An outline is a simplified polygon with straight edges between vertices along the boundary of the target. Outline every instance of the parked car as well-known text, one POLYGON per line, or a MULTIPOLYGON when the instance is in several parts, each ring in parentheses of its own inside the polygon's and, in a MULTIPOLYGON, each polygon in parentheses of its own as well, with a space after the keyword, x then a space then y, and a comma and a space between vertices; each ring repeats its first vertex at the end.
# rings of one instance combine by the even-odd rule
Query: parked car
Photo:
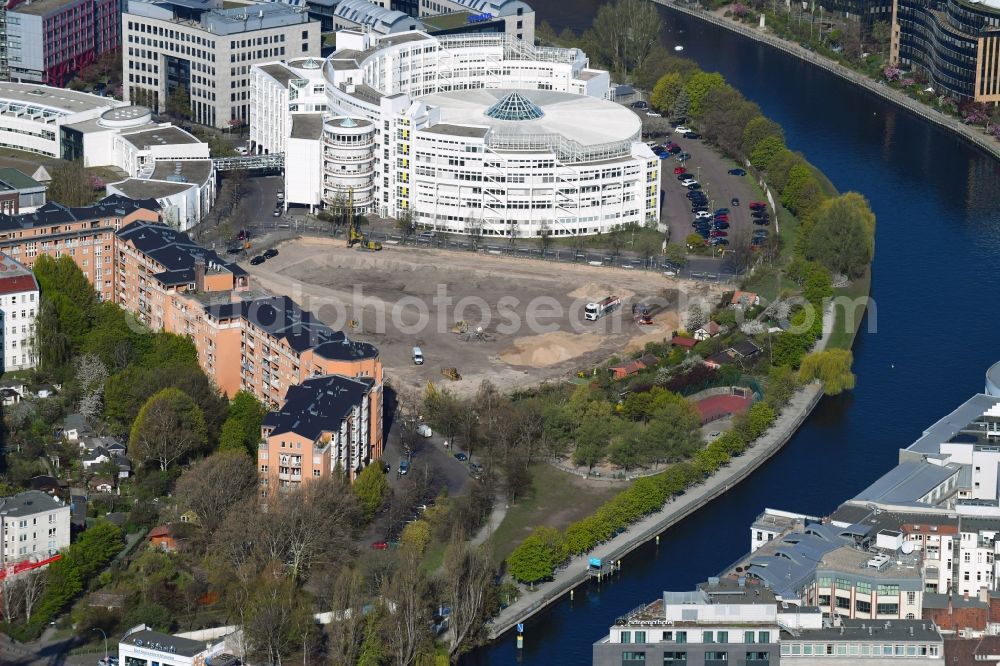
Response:
POLYGON ((713 228, 720 229, 726 229, 730 228, 730 223, 723 221, 718 221, 718 220, 713 223, 713 228))
POLYGON ((765 238, 769 236, 769 231, 766 229, 758 229, 753 231, 753 237, 758 238, 765 238))
POLYGON ((389 544, 385 541, 377 541, 371 544, 371 548, 377 550, 388 550, 389 544))
POLYGON ((758 201, 754 201, 749 204, 749 208, 752 210, 766 210, 767 206, 766 202, 758 201))
POLYGON ((700 134, 690 131, 683 134, 684 138, 692 140, 696 140, 700 139, 700 134))
POLYGON ((682 152, 678 154, 677 153, 676 158, 678 161, 683 163, 691 158, 690 154, 686 152, 682 152))
POLYGON ((242 247, 240 246, 232 246, 226 249, 227 254, 229 254, 233 255, 238 254, 242 251, 242 247))
POLYGON ((697 182, 696 180, 689 175, 685 174, 686 177, 680 180, 681 185, 686 187, 697 182))
POLYGON ((729 243, 727 239, 718 237, 708 239, 709 245, 713 246, 717 246, 728 245, 729 243))
POLYGON ((655 111, 646 111, 645 115, 648 117, 662 117, 661 114, 655 111))
POLYGON ((266 259, 270 259, 276 257, 279 253, 277 249, 271 248, 264 252, 262 255, 266 259))
POLYGON ((729 208, 722 207, 724 208, 718 208, 713 212, 717 215, 722 214, 728 214, 731 212, 729 208))
POLYGON ((460 452, 454 454, 454 457, 459 461, 464 462, 468 460, 468 456, 464 453, 460 452))
POLYGON ((280 208, 275 208, 272 214, 273 217, 280 217, 282 214, 282 209, 280 208))
POLYGON ((648 103, 643 100, 639 100, 630 104, 631 107, 637 109, 648 109, 648 103))
POLYGON ((700 183, 696 182, 693 183, 688 185, 687 184, 688 189, 693 190, 700 190, 702 187, 700 183))
POLYGON ((730 205, 734 207, 738 207, 740 206, 740 202, 739 198, 733 197, 730 202, 730 205))
POLYGON ((678 166, 674 168, 673 173, 676 175, 685 174, 687 170, 684 166, 678 166))
POLYGON ((712 214, 706 211, 701 212, 697 213, 696 217, 700 219, 710 219, 712 218, 712 214))
POLYGON ((728 232, 721 230, 712 230, 710 233, 710 237, 713 238, 728 237, 728 232))
POLYGON ((728 174, 736 176, 744 176, 748 173, 744 169, 740 168, 735 168, 728 170, 728 174))
POLYGON ((246 146, 236 146, 234 150, 240 156, 247 156, 249 151, 248 150, 246 146))
POLYGON ((680 126, 675 127, 674 132, 679 134, 683 136, 684 135, 692 131, 688 128, 682 125, 678 125, 680 126))
MULTIPOLYGON (((685 170, 677 174, 677 181, 683 181, 689 179, 693 179, 693 176, 685 170)), ((680 167, 683 168, 685 167, 680 167)))
POLYGON ((433 432, 430 426, 426 424, 422 423, 417 426, 416 431, 417 434, 423 437, 428 438, 432 436, 433 432))
POLYGON ((249 263, 254 266, 262 264, 266 261, 266 257, 259 255, 252 257, 249 263))
POLYGON ((668 150, 670 153, 675 155, 682 152, 682 148, 678 145, 675 144, 670 148, 668 150))

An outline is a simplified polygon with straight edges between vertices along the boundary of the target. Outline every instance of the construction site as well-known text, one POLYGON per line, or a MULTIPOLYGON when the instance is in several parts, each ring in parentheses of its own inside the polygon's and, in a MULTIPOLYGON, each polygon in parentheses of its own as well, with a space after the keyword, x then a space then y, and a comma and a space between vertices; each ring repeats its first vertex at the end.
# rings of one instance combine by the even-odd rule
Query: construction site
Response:
POLYGON ((332 327, 342 329, 354 339, 378 345, 389 380, 402 390, 421 390, 430 381, 443 384, 456 391, 473 390, 486 378, 505 391, 588 372, 609 358, 640 350, 646 343, 667 340, 680 325, 676 307, 691 298, 718 299, 721 286, 675 280, 653 271, 633 271, 470 253, 387 245, 380 253, 346 247, 342 239, 302 238, 282 244, 280 255, 260 265, 247 267, 257 285, 274 293, 292 297, 332 327), (414 364, 413 347, 422 349, 423 364, 414 364))

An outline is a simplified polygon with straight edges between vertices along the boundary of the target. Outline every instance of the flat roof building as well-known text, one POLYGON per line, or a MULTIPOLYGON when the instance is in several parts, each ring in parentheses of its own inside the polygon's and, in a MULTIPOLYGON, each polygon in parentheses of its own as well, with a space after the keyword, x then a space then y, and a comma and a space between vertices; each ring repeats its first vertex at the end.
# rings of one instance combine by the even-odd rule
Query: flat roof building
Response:
POLYGON ((129 0, 123 19, 123 70, 125 99, 163 112, 171 95, 187 95, 192 121, 221 129, 249 123, 251 94, 249 73, 252 65, 277 59, 320 55, 320 23, 311 20, 305 11, 280 3, 260 3, 225 9, 221 0, 194 3, 145 0, 129 0))
POLYGON ((0 214, 13 215, 32 212, 41 206, 45 204, 47 187, 15 168, 0 168, 0 214))
POLYGON ((0 499, 0 567, 31 559, 38 560, 54 555, 70 544, 70 507, 59 499, 37 490, 31 490, 0 499))

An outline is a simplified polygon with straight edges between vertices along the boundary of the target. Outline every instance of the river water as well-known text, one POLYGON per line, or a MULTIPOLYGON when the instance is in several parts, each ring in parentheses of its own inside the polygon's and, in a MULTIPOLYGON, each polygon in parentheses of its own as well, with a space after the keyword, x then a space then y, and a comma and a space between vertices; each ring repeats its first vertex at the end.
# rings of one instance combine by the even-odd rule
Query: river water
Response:
MULTIPOLYGON (((840 191, 856 190, 868 197, 878 220, 872 291, 877 316, 866 319, 854 347, 857 388, 848 395, 824 399, 788 445, 740 486, 665 533, 659 547, 646 543, 624 560, 622 575, 609 583, 578 588, 574 603, 565 598, 526 624, 524 650, 517 651, 513 633, 466 658, 465 664, 590 665, 593 643, 605 635, 616 617, 668 590, 686 590, 720 571, 749 549, 749 525, 762 508, 769 507, 823 515, 868 485, 895 464, 898 449, 911 443, 923 430, 970 395, 983 390, 985 369, 1000 357, 993 299, 1000 282, 1000 164, 952 135, 795 58, 696 19, 661 8, 666 26, 662 40, 670 48, 677 44, 705 70, 718 71, 785 129, 787 143, 821 169, 840 191)), ((590 24, 597 1, 532 0, 540 17, 559 29, 568 26, 578 30, 590 24)))

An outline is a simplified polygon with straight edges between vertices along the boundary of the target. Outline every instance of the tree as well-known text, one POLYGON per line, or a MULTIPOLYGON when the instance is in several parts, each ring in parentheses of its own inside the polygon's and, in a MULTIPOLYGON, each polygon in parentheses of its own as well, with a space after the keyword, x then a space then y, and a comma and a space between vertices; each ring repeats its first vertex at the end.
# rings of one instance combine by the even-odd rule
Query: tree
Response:
POLYGON ((332 666, 340 664, 358 664, 364 640, 366 623, 365 614, 365 600, 362 575, 355 569, 345 569, 340 572, 335 580, 331 601, 333 612, 340 615, 336 621, 327 625, 328 647, 332 666))
POLYGON ((446 551, 444 564, 446 596, 451 605, 450 627, 453 638, 448 650, 450 660, 455 663, 461 654, 480 644, 486 637, 485 627, 489 605, 495 590, 494 571, 489 554, 481 547, 473 547, 458 537, 452 539, 446 551))
POLYGON ((201 408, 184 392, 176 388, 166 388, 151 396, 142 407, 131 430, 129 450, 141 464, 156 462, 162 471, 166 471, 170 464, 197 450, 205 447, 207 440, 205 421, 201 408))
POLYGON ((232 509, 243 502, 255 497, 258 484, 258 479, 255 462, 241 451, 220 451, 198 462, 180 476, 175 489, 176 506, 180 512, 191 510, 197 515, 199 523, 207 534, 212 535, 232 509))
POLYGON ((364 468, 353 485, 353 490, 363 511, 366 520, 370 520, 381 506, 388 490, 388 482, 380 464, 374 463, 364 468))
POLYGON ((695 118, 700 118, 706 107, 702 105, 712 89, 726 85, 725 81, 720 73, 699 71, 688 78, 685 84, 684 89, 690 102, 690 114, 695 118))
POLYGON ((81 160, 61 163, 52 170, 47 195, 48 200, 70 207, 77 207, 89 205, 94 201, 94 191, 93 182, 90 175, 85 171, 81 160))
POLYGON ((689 308, 686 326, 687 330, 692 333, 696 331, 705 325, 707 318, 701 303, 697 302, 693 302, 689 308))
POLYGON ((545 527, 538 527, 507 557, 508 572, 517 580, 532 585, 536 582, 551 577, 554 571, 555 566, 561 563, 567 555, 565 541, 556 529, 545 527))
MULTIPOLYGON (((767 167, 768 183, 778 192, 783 191, 787 185, 792 168, 797 165, 805 162, 799 155, 783 148, 771 157, 767 167)), ((762 145, 767 139, 758 144, 762 145)))
POLYGON ((687 252, 683 246, 677 243, 668 243, 664 251, 664 257, 666 261, 677 267, 683 267, 687 262, 687 252))
POLYGON ((656 9, 652 4, 638 0, 617 0, 613 3, 604 4, 598 10, 588 35, 588 41, 592 40, 594 48, 587 49, 587 53, 594 53, 625 79, 629 79, 630 72, 639 67, 657 44, 662 26, 662 22, 656 9))
POLYGON ((105 382, 108 376, 107 366, 94 354, 86 354, 77 358, 76 367, 76 379, 81 395, 78 407, 79 411, 89 420, 94 421, 99 417, 102 410, 102 399, 105 382))
POLYGON ((824 196, 822 189, 812 169, 804 164, 797 164, 791 168, 786 186, 781 192, 781 203, 795 214, 802 220, 810 220, 823 200, 824 196))
POLYGON ((398 666, 410 666, 414 664, 418 656, 431 642, 430 627, 430 597, 428 584, 421 569, 419 555, 409 549, 400 550, 400 558, 394 574, 383 592, 383 597, 387 600, 389 608, 384 615, 384 629, 383 634, 394 661, 398 666))
POLYGON ((429 523, 425 520, 417 520, 405 526, 400 538, 401 544, 405 547, 413 549, 417 554, 422 556, 431 538, 429 523))
POLYGON ((814 226, 810 233, 806 250, 807 257, 814 259, 833 272, 856 278, 864 274, 872 260, 875 219, 863 197, 851 193, 825 201, 816 213, 814 226))
POLYGON ((683 88, 678 94, 674 102, 672 113, 672 118, 678 121, 685 120, 689 115, 691 108, 691 101, 686 88, 683 88))
POLYGON ((191 102, 189 92, 186 86, 180 85, 175 88, 169 94, 166 101, 166 113, 178 120, 190 120, 191 114, 191 102))
POLYGON ((132 608, 123 618, 123 626, 131 627, 143 624, 156 631, 167 632, 172 631, 174 623, 172 611, 160 604, 153 602, 146 602, 132 608))
POLYGON ((799 374, 800 380, 808 382, 817 379, 822 382, 825 394, 830 395, 838 395, 844 391, 853 389, 855 385, 855 377, 851 370, 853 355, 849 350, 839 349, 830 349, 824 351, 811 353, 802 358, 799 374))
POLYGON ((251 457, 255 457, 257 447, 261 437, 261 424, 267 411, 263 404, 251 393, 244 391, 239 391, 229 404, 227 417, 222 427, 219 444, 220 450, 237 450, 249 452, 251 457))
POLYGON ((676 100, 683 87, 683 80, 679 72, 667 72, 658 80, 653 88, 649 101, 652 107, 663 113, 667 113, 671 111, 676 100))
POLYGON ((760 140, 754 148, 750 155, 751 164, 757 169, 763 171, 769 171, 770 165, 774 157, 786 149, 783 139, 778 136, 769 136, 760 140))
POLYGON ((242 627, 248 648, 248 656, 263 663, 281 666, 283 659, 291 654, 302 645, 304 636, 315 626, 309 608, 291 580, 271 571, 266 571, 258 578, 248 605, 242 627))
POLYGON ((761 115, 759 115, 748 122, 744 128, 742 146, 742 154, 749 157, 757 146, 765 139, 772 137, 779 138, 784 146, 784 139, 783 130, 779 124, 761 115))

